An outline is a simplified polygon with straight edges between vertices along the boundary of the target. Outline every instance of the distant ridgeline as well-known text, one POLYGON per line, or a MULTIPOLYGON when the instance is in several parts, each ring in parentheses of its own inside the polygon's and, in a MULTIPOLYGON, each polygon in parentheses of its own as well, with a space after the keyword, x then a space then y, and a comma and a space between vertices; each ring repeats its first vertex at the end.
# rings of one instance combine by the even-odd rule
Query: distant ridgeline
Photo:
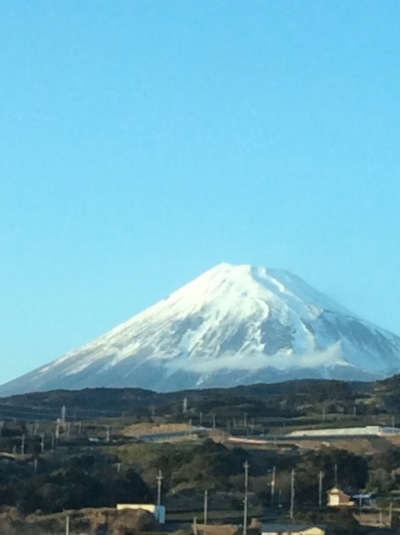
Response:
POLYGON ((169 416, 177 421, 191 418, 195 422, 211 426, 217 417, 219 425, 226 425, 227 420, 239 422, 246 416, 247 424, 253 418, 267 418, 271 423, 274 419, 297 418, 302 416, 304 426, 309 422, 319 423, 324 419, 329 427, 328 417, 329 413, 345 415, 349 418, 366 425, 376 425, 375 417, 380 414, 387 415, 387 425, 392 427, 393 421, 392 416, 400 407, 400 384, 399 375, 391 378, 375 382, 350 382, 331 380, 308 379, 271 384, 259 384, 229 388, 204 389, 165 393, 158 393, 148 390, 132 388, 88 388, 80 390, 55 390, 47 392, 40 392, 0 398, 0 420, 4 421, 16 419, 31 421, 38 420, 54 420, 62 416, 63 406, 67 420, 76 420, 107 417, 117 417, 133 415, 138 418, 169 416), (366 421, 360 422, 361 417, 366 421))

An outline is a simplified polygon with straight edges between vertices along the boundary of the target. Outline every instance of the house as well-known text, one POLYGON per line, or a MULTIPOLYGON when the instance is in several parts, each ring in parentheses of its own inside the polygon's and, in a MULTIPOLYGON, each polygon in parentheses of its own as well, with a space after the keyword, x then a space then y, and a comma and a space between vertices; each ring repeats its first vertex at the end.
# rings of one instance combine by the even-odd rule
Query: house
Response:
POLYGON ((319 526, 310 525, 302 524, 263 524, 261 528, 261 535, 325 535, 325 529, 319 526))
POLYGON ((356 494, 352 495, 352 498, 358 506, 360 508, 372 508, 376 507, 376 503, 374 497, 369 493, 358 493, 360 494, 356 494))
POLYGON ((139 509, 147 511, 153 514, 158 522, 161 524, 165 524, 166 518, 166 508, 162 505, 158 506, 154 504, 142 504, 124 503, 120 503, 116 505, 117 510, 128 509, 135 510, 139 510, 139 509))
POLYGON ((352 507, 356 504, 351 495, 346 493, 337 487, 332 487, 327 493, 327 505, 330 507, 352 507))

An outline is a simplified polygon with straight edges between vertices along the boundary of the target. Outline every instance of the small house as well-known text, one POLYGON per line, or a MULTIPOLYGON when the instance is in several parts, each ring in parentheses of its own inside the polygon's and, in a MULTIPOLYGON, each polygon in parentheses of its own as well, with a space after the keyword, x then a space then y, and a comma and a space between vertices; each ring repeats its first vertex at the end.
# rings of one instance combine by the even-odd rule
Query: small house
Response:
POLYGON ((332 487, 327 493, 327 505, 330 507, 351 507, 355 506, 355 502, 350 494, 346 493, 337 487, 332 487))
POLYGON ((375 500, 373 496, 369 493, 360 493, 352 495, 352 498, 358 506, 360 508, 372 508, 376 506, 375 500))

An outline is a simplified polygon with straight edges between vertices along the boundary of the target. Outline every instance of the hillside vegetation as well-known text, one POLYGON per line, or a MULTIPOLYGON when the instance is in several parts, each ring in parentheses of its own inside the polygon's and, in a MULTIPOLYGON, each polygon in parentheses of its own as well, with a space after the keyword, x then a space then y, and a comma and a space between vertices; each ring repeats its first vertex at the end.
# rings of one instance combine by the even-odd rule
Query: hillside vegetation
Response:
POLYGON ((171 518, 188 519, 202 511, 204 490, 209 491, 209 515, 239 522, 242 514, 244 483, 244 462, 249 462, 249 507, 251 515, 262 517, 269 508, 279 506, 280 515, 288 514, 292 470, 295 470, 296 515, 312 514, 323 519, 328 514, 318 506, 320 473, 323 473, 323 493, 337 483, 344 488, 375 492, 383 508, 395 500, 400 489, 400 447, 383 438, 362 439, 329 443, 300 444, 291 441, 254 446, 248 444, 230 445, 227 436, 266 437, 305 427, 390 425, 399 419, 400 391, 397 377, 378 383, 348 383, 337 381, 296 381, 282 384, 163 394, 133 389, 100 389, 29 394, 0 399, 1 436, 0 441, 0 504, 17 523, 33 514, 36 520, 68 510, 80 510, 86 508, 114 508, 120 502, 155 503, 157 495, 157 475, 162 473, 162 502, 166 504, 171 518), (273 471, 276 479, 273 493, 271 485, 273 471), (147 442, 147 435, 153 436, 155 441, 147 442))

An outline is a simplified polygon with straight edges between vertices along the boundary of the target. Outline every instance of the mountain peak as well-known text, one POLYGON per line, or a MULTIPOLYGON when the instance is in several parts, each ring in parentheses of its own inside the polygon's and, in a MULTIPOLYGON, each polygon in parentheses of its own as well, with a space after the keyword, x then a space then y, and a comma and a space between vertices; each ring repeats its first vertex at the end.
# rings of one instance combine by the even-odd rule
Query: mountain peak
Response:
POLYGON ((0 388, 0 393, 4 394, 56 388, 75 388, 101 386, 137 386, 162 391, 199 387, 228 386, 258 382, 271 382, 300 377, 316 377, 370 379, 386 376, 400 370, 400 338, 359 319, 288 271, 259 267, 221 263, 207 271, 163 300, 92 342, 0 388))

